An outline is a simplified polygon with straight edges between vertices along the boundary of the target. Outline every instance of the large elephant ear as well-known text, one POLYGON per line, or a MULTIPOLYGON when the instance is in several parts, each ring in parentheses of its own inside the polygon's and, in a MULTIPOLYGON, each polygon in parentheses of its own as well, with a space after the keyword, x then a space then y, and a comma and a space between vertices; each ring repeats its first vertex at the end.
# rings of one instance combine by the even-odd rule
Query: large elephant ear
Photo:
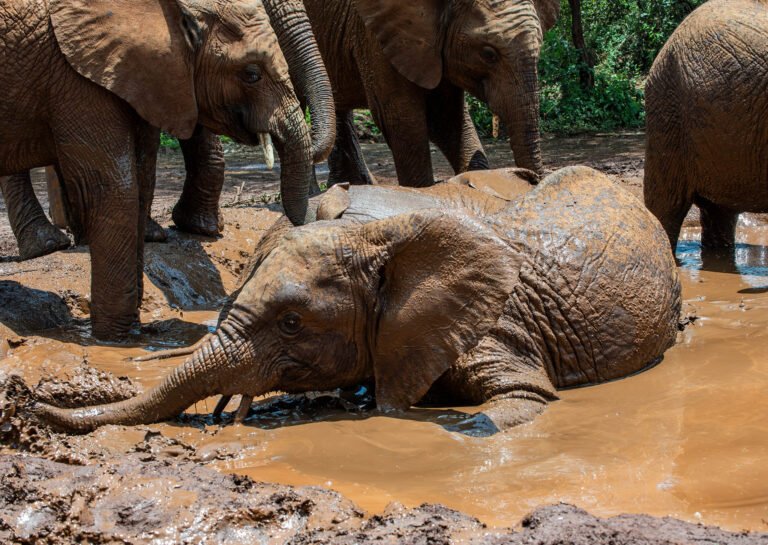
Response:
POLYGON ((386 56, 392 64, 404 77, 423 88, 434 89, 439 83, 443 74, 442 56, 440 45, 440 21, 444 0, 352 0, 367 29, 377 38, 386 56))
POLYGON ((50 0, 50 13, 57 42, 70 65, 81 75, 115 94, 127 102, 149 123, 181 138, 191 138, 198 116, 193 73, 193 55, 201 40, 201 30, 193 16, 175 0, 50 0))
POLYGON ((518 257, 496 235, 494 231, 477 220, 456 210, 444 213, 430 208, 369 223, 360 228, 363 247, 373 248, 370 259, 373 318, 369 338, 374 370, 377 405, 381 410, 404 410, 421 400, 435 381, 480 340, 498 319, 516 278, 518 257))
POLYGON ((560 0, 534 0, 533 2, 538 14, 543 33, 551 29, 557 21, 560 9, 560 0))

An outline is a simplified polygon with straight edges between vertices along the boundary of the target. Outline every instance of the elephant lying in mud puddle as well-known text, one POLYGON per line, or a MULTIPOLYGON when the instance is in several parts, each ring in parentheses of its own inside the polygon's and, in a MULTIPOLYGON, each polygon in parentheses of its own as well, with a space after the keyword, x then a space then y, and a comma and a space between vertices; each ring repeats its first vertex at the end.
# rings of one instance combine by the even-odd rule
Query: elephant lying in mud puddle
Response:
POLYGON ((403 188, 361 187, 350 189, 346 205, 341 188, 320 200, 317 217, 341 217, 290 229, 280 222, 259 244, 251 270, 215 333, 198 342, 193 353, 158 386, 128 401, 78 409, 64 409, 38 403, 34 412, 55 426, 82 432, 107 424, 139 424, 174 418, 196 401, 215 395, 243 395, 242 410, 247 411, 253 397, 277 390, 294 393, 349 387, 373 379, 377 407, 384 411, 402 411, 417 403, 448 405, 482 405, 481 412, 460 425, 459 429, 503 430, 531 420, 558 397, 555 389, 594 384, 625 377, 655 364, 675 341, 681 304, 681 287, 664 230, 639 201, 596 171, 582 166, 560 170, 509 202, 474 189, 446 184, 421 191, 403 188), (361 210, 367 191, 377 195, 378 207, 361 210))

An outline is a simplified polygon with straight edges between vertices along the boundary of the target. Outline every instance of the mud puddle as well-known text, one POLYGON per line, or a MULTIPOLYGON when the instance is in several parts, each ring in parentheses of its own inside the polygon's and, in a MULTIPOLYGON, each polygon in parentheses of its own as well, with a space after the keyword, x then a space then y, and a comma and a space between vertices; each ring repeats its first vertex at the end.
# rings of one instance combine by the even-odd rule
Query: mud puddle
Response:
MULTIPOLYGON (((444 430, 442 426, 477 408, 415 409, 402 418, 381 417, 365 410, 365 392, 342 401, 330 394, 323 402, 298 397, 273 401, 253 412, 245 425, 220 427, 204 419, 187 418, 171 423, 131 429, 113 427, 90 436, 89 442, 121 453, 152 430, 195 449, 195 460, 221 472, 292 485, 318 485, 336 490, 370 513, 379 513, 393 500, 412 508, 424 502, 440 503, 472 515, 493 526, 511 526, 536 507, 565 501, 604 517, 626 512, 670 516, 736 530, 768 531, 768 317, 768 228, 761 216, 747 216, 741 221, 736 267, 701 262, 697 230, 689 220, 678 253, 689 325, 661 364, 648 372, 614 383, 567 392, 532 424, 489 438, 471 438, 444 430)), ((180 284, 169 274, 166 282, 148 277, 149 289, 143 308, 143 322, 152 324, 134 346, 104 346, 81 336, 62 337, 55 328, 47 333, 27 334, 0 317, 0 368, 19 371, 30 384, 47 374, 65 376, 85 360, 97 369, 128 377, 145 389, 160 381, 181 359, 140 363, 126 359, 154 350, 193 342, 214 325, 222 294, 231 292, 250 249, 275 216, 264 208, 225 208, 226 238, 215 241, 182 237, 176 246, 151 249, 148 260, 164 258, 158 272, 173 269, 188 280, 189 274, 174 258, 205 261, 208 273, 190 281, 188 294, 204 295, 201 301, 172 289, 180 284)), ((13 282, 60 297, 75 321, 79 319, 77 302, 87 295, 87 254, 75 250, 27 263, 1 263, 0 283, 13 282)), ((587 156, 636 194, 642 189, 642 134, 610 140, 590 139, 549 149, 555 166, 584 161, 587 156)), ((369 161, 385 175, 392 169, 384 150, 369 161)), ((189 411, 208 414, 217 401, 209 398, 189 411)))

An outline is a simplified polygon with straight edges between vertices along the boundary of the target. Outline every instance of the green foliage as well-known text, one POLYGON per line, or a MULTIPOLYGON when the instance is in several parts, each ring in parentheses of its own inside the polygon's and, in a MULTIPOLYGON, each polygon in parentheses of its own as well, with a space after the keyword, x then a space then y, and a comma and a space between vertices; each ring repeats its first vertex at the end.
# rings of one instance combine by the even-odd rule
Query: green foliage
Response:
MULTIPOLYGON (((542 49, 540 65, 542 130, 550 132, 563 133, 588 132, 640 127, 644 124, 643 86, 649 70, 658 52, 681 20, 705 0, 582 0, 582 17, 585 41, 595 65, 592 70, 595 84, 590 90, 582 88, 579 70, 585 68, 579 51, 574 47, 571 35, 571 14, 569 0, 561 0, 561 16, 555 27, 546 34, 542 49)), ((470 112, 482 135, 489 134, 490 114, 484 104, 471 99, 470 112)))
POLYGON ((176 138, 164 132, 161 132, 160 139, 160 148, 170 150, 176 150, 180 149, 180 144, 176 138))

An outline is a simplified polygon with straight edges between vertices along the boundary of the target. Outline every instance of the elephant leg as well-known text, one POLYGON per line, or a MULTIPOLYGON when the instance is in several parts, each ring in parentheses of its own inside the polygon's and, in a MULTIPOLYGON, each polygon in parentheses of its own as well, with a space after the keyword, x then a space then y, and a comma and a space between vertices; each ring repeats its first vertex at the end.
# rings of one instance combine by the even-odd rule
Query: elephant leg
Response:
POLYGON ((543 363, 526 354, 531 345, 529 334, 518 322, 505 315, 501 317, 494 331, 484 338, 468 353, 459 362, 460 373, 451 381, 459 398, 463 396, 468 401, 483 405, 481 411, 450 429, 470 435, 487 435, 532 421, 537 415, 544 411, 548 403, 559 398, 543 363))
POLYGON ((19 256, 22 261, 46 255, 70 247, 70 239, 48 220, 33 190, 29 172, 15 175, 0 177, 0 189, 6 202, 10 224, 17 241, 19 249, 19 256))
POLYGON ((105 101, 95 105, 85 102, 78 108, 69 103, 53 121, 55 143, 64 189, 70 203, 69 216, 77 223, 85 226, 85 233, 89 240, 91 259, 91 319, 92 335, 97 339, 114 340, 127 337, 139 319, 141 277, 137 257, 143 255, 143 229, 146 213, 141 204, 136 152, 141 133, 136 127, 144 127, 144 122, 126 105, 105 100, 111 97, 104 97, 105 101))
MULTIPOLYGON (((136 171, 139 201, 139 218, 146 218, 145 222, 139 221, 139 239, 145 242, 164 242, 167 238, 164 229, 151 218, 151 208, 154 194, 156 179, 157 156, 159 148, 160 130, 142 121, 138 124, 136 136, 136 171)), ((143 298, 144 254, 144 245, 140 243, 137 247, 137 274, 138 304, 140 305, 143 298)))
POLYGON ((716 254, 732 254, 735 247, 735 234, 739 213, 725 207, 717 205, 705 199, 696 199, 695 204, 699 207, 702 230, 701 244, 703 253, 716 254))
POLYGON ((225 164, 223 150, 219 138, 208 130, 198 125, 190 139, 180 141, 187 173, 182 194, 173 210, 172 217, 175 224, 181 231, 208 236, 219 236, 224 228, 219 206, 219 202, 224 182, 225 164))
POLYGON ((49 213, 53 224, 61 229, 66 229, 69 225, 69 221, 67 215, 67 211, 66 200, 58 173, 55 166, 47 166, 45 170, 46 172, 46 180, 49 204, 49 213))
POLYGON ((428 94, 427 101, 427 116, 430 138, 447 158, 456 174, 473 170, 486 170, 490 168, 489 163, 466 104, 463 90, 447 82, 428 94))
MULTIPOLYGON (((687 178, 682 175, 677 175, 658 166, 651 155, 647 153, 644 183, 644 202, 649 211, 658 219, 668 236, 673 254, 675 252, 683 222, 693 203, 693 199, 687 188, 687 178)), ((652 140, 649 135, 648 140, 652 140)))
POLYGON ((376 182, 366 165, 354 125, 353 111, 338 111, 336 125, 337 129, 335 145, 328 160, 329 172, 328 186, 346 182, 359 185, 370 185, 376 182))
POLYGON ((390 87, 387 100, 377 98, 369 99, 374 117, 392 151, 398 179, 400 185, 411 187, 426 187, 434 185, 434 179, 427 122, 424 91, 408 83, 398 87, 393 93, 390 83, 385 88, 390 87))

